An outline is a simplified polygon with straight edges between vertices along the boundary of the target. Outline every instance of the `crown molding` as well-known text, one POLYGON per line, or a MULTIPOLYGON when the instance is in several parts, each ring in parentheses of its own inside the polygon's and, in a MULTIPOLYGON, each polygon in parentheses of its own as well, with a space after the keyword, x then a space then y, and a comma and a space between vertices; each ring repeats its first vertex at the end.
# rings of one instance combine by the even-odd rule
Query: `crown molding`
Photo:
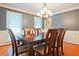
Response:
POLYGON ((36 16, 37 16, 35 13, 24 10, 18 8, 6 6, 7 5, 0 4, 0 7, 6 8, 17 11, 29 14, 36 16))
MULTIPOLYGON (((0 3, 0 7, 2 7, 14 10, 22 12, 29 14, 36 16, 37 16, 35 13, 24 10, 17 8, 11 7, 1 4, 0 3)), ((58 12, 53 13, 53 15, 59 14, 67 12, 74 10, 79 9, 79 6, 71 8, 63 10, 62 10, 58 12)))
POLYGON ((65 9, 65 10, 53 13, 53 15, 59 14, 71 11, 78 9, 79 9, 79 6, 71 8, 68 9, 65 9))

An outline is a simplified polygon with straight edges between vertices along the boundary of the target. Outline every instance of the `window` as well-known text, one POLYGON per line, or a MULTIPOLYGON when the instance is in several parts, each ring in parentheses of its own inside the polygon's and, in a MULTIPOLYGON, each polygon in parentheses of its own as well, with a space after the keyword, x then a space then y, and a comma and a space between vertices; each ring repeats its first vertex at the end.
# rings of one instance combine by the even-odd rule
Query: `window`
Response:
POLYGON ((22 14, 10 11, 7 11, 7 28, 10 28, 13 32, 14 33, 16 38, 18 38, 16 37, 21 35, 22 23, 22 14))
POLYGON ((35 17, 34 20, 34 28, 41 28, 42 30, 42 21, 40 17, 35 17))

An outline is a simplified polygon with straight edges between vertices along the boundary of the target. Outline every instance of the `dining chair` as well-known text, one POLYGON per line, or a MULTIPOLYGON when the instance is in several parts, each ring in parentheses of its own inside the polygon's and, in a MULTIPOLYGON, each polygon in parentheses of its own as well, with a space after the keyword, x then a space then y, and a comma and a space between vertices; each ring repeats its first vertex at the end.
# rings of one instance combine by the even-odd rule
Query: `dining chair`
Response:
POLYGON ((34 28, 34 31, 35 35, 39 35, 41 33, 41 29, 39 28, 34 28))
POLYGON ((63 48, 63 41, 66 31, 66 29, 62 28, 60 28, 60 33, 57 40, 57 45, 56 43, 55 47, 57 51, 57 56, 58 56, 60 51, 58 50, 62 49, 61 50, 62 55, 64 55, 63 48))
POLYGON ((31 28, 25 28, 23 29, 24 33, 25 36, 29 34, 33 34, 33 29, 31 28))
POLYGON ((16 55, 14 56, 17 56, 21 54, 26 53, 27 55, 28 49, 27 45, 22 44, 18 45, 16 41, 17 41, 11 29, 8 29, 9 34, 11 39, 12 45, 12 53, 13 51, 12 56, 16 55))
POLYGON ((49 29, 46 36, 46 39, 43 40, 45 40, 45 44, 44 44, 39 48, 34 48, 35 53, 37 53, 42 56, 45 56, 54 55, 54 51, 55 45, 56 40, 55 40, 59 32, 59 30, 57 29, 49 29), (53 45, 53 50, 52 48, 53 45))

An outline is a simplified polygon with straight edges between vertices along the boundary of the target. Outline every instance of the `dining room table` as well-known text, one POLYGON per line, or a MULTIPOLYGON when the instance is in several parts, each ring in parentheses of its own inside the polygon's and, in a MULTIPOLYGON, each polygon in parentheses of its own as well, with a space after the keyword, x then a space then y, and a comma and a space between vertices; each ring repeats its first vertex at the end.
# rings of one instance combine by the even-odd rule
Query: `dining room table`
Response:
POLYGON ((37 45, 42 44, 44 41, 45 43, 45 34, 43 33, 35 35, 34 34, 30 34, 24 35, 22 40, 27 43, 26 46, 28 43, 28 56, 34 56, 34 52, 33 48, 37 45))

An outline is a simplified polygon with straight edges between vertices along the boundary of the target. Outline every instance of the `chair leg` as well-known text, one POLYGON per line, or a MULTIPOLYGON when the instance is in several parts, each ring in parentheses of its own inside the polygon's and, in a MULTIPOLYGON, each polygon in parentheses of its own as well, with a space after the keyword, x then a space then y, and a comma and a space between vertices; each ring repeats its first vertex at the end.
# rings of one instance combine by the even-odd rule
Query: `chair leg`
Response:
POLYGON ((63 48, 63 46, 61 46, 61 51, 62 55, 64 55, 63 48))
POLYGON ((12 48, 12 56, 14 56, 14 50, 12 48))
POLYGON ((27 51, 26 54, 27 55, 28 55, 27 51))
POLYGON ((19 55, 16 51, 15 54, 15 56, 18 56, 19 55))
POLYGON ((54 57, 55 53, 55 49, 53 47, 53 52, 52 54, 54 57))
POLYGON ((14 50, 12 53, 12 56, 14 56, 14 50))
POLYGON ((57 48, 57 56, 59 56, 59 48, 57 48))

